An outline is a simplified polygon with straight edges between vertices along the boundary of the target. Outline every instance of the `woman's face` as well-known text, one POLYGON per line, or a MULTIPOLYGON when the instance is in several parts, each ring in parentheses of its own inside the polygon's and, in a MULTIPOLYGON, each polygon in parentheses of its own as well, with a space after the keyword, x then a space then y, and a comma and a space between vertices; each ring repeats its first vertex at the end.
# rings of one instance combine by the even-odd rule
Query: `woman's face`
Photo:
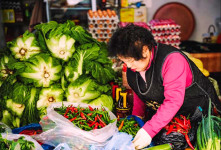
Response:
POLYGON ((135 60, 133 57, 129 57, 119 56, 117 57, 126 64, 128 68, 132 69, 133 70, 138 72, 145 71, 148 66, 148 65, 150 62, 151 54, 151 50, 150 52, 147 46, 143 46, 143 56, 144 58, 139 60, 135 60))

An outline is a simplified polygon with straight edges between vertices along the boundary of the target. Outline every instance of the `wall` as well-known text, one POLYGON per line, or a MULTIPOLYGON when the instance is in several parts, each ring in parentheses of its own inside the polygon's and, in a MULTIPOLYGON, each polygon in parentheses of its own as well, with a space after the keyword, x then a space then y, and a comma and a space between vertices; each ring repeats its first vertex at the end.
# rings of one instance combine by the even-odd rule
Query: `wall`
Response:
MULTIPOLYGON (((216 18, 221 17, 221 0, 143 0, 146 1, 150 1, 151 7, 148 7, 147 14, 148 20, 149 22, 152 18, 157 9, 163 5, 169 2, 178 2, 182 3, 191 9, 193 13, 195 18, 195 28, 193 33, 189 39, 190 40, 194 40, 200 42, 202 42, 202 34, 208 32, 208 28, 210 24, 214 24, 215 26, 215 22, 216 18)), ((216 25, 216 27, 216 32, 218 29, 216 25)))

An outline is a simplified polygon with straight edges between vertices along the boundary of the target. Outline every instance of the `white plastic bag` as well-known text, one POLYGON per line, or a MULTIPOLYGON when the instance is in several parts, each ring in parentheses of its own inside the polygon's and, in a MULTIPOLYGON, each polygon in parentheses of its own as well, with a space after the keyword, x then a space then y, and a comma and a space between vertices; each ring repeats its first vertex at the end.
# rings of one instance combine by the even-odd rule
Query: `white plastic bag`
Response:
POLYGON ((3 133, 1 134, 3 139, 6 139, 12 141, 12 140, 16 140, 21 137, 24 136, 25 140, 33 142, 35 146, 34 150, 43 150, 43 149, 39 143, 30 136, 22 134, 17 134, 7 133, 3 133))
MULTIPOLYGON (((54 108, 58 108, 62 107, 62 105, 67 107, 71 105, 77 107, 81 107, 85 108, 89 106, 88 104, 81 103, 61 102, 55 102, 57 103, 52 103, 47 109, 47 117, 43 119, 40 123, 44 132, 38 135, 34 135, 34 138, 46 144, 48 144, 56 147, 59 143, 67 143, 71 149, 89 149, 90 145, 95 145, 99 147, 104 147, 111 138, 118 130, 116 125, 117 119, 115 122, 111 123, 104 127, 103 128, 89 131, 85 131, 80 129, 67 119, 55 111, 54 108)), ((110 119, 116 119, 116 116, 110 111, 105 106, 105 108, 108 112, 110 116, 110 119)), ((98 106, 92 106, 90 105, 93 108, 101 108, 98 106)))
POLYGON ((2 133, 12 133, 12 132, 11 128, 4 123, 2 122, 0 122, 0 127, 2 131, 2 133))

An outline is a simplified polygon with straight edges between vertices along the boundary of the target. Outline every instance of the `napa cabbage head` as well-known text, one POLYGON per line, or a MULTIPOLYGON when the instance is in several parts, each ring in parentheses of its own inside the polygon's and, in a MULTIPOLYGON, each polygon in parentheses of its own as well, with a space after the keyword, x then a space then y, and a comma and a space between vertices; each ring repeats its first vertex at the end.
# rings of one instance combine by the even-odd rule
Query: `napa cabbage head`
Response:
POLYGON ((20 75, 23 80, 23 82, 28 83, 32 83, 36 86, 34 87, 49 87, 52 83, 56 82, 60 79, 62 67, 60 63, 57 59, 52 57, 49 55, 43 53, 33 57, 27 62, 25 64, 26 66, 24 70, 20 75))
POLYGON ((37 40, 36 39, 35 34, 32 33, 28 31, 27 31, 20 37, 19 37, 14 40, 7 43, 7 47, 9 48, 12 53, 13 56, 17 59, 22 60, 20 61, 26 60, 35 55, 41 52, 41 49, 37 40))
POLYGON ((46 116, 46 113, 47 107, 51 105, 52 103, 57 102, 62 102, 64 98, 64 92, 62 88, 58 85, 53 85, 47 88, 42 88, 39 94, 39 98, 37 102, 37 110, 38 108, 40 118, 42 118, 45 114, 46 116))
POLYGON ((0 59, 0 86, 1 86, 3 82, 6 78, 14 73, 13 68, 12 69, 11 65, 16 62, 14 58, 12 56, 5 54, 0 54, 1 55, 2 55, 0 59))
POLYGON ((101 84, 108 84, 109 82, 114 80, 116 76, 116 72, 113 70, 112 65, 113 65, 111 60, 108 58, 107 45, 104 43, 100 43, 99 48, 98 57, 92 61, 88 61, 86 60, 84 64, 84 68, 86 73, 90 75, 94 78, 101 84))
POLYGON ((9 87, 6 87, 4 83, 3 88, 7 88, 8 89, 6 90, 10 92, 4 92, 5 93, 4 97, 2 97, 1 101, 2 105, 4 102, 4 107, 2 107, 3 115, 2 119, 1 121, 9 125, 11 126, 9 127, 19 127, 20 125, 20 119, 22 118, 24 111, 26 107, 26 103, 30 96, 30 91, 29 87, 18 82, 16 82, 13 84, 8 83, 7 86, 9 87))
POLYGON ((111 112, 113 108, 113 100, 111 96, 109 95, 103 94, 101 95, 97 98, 89 102, 90 105, 100 106, 104 106, 107 107, 111 112))
POLYGON ((68 80, 68 81, 72 82, 76 80, 79 76, 83 74, 85 69, 84 70, 85 63, 88 63, 96 59, 99 55, 99 50, 100 50, 99 46, 95 43, 88 43, 80 46, 78 48, 74 54, 73 57, 68 63, 65 67, 65 75, 68 80))
POLYGON ((36 26, 35 28, 42 33, 45 40, 45 42, 49 51, 51 52, 52 56, 63 60, 66 61, 68 61, 72 56, 75 51, 75 39, 70 36, 70 28, 75 25, 74 24, 73 22, 69 21, 63 24, 58 24, 57 22, 53 21, 50 22, 41 24, 36 26))

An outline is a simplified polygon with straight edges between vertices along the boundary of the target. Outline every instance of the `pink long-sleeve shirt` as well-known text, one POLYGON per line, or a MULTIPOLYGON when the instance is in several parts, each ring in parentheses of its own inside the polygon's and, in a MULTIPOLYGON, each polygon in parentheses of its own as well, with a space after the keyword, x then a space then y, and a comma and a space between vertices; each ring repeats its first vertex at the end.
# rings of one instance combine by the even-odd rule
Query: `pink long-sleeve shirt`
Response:
MULTIPOLYGON (((150 120, 146 122, 143 128, 152 138, 165 126, 169 123, 176 114, 183 104, 185 92, 185 88, 191 85, 192 81, 192 73, 191 71, 188 63, 184 56, 177 52, 175 53, 169 54, 165 60, 165 61, 162 68, 162 72, 164 91, 164 95, 165 99, 164 99, 163 103, 158 109, 156 113, 150 120)), ((145 112, 146 106, 144 102, 138 97, 136 93, 132 93, 134 94, 134 104, 132 114, 134 115, 141 116, 145 116, 145 112)), ((145 82, 145 70, 144 72, 140 72, 141 75, 145 82)), ((152 62, 153 57, 153 53, 152 52, 151 61, 152 62)), ((148 70, 151 64, 149 64, 147 68, 147 70, 148 70)))

